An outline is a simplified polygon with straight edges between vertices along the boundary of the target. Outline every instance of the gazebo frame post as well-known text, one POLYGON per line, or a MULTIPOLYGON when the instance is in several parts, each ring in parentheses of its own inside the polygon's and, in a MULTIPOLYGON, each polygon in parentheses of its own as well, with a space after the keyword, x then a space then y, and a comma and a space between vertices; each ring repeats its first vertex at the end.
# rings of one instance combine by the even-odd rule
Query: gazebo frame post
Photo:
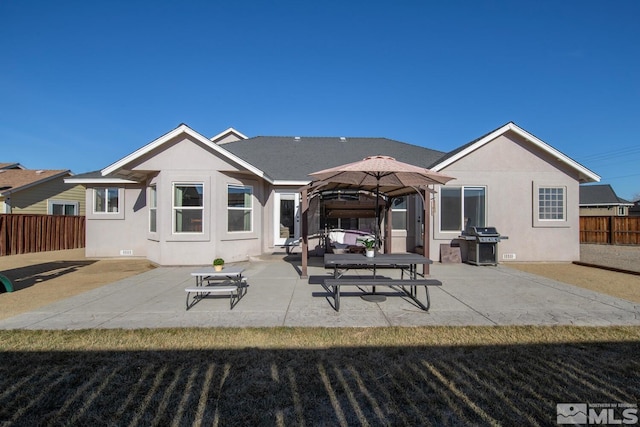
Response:
POLYGON ((308 189, 305 187, 302 191, 302 207, 301 224, 302 228, 301 232, 302 236, 301 242, 302 250, 302 258, 301 273, 300 277, 304 279, 308 279, 308 214, 309 206, 308 193, 308 189))

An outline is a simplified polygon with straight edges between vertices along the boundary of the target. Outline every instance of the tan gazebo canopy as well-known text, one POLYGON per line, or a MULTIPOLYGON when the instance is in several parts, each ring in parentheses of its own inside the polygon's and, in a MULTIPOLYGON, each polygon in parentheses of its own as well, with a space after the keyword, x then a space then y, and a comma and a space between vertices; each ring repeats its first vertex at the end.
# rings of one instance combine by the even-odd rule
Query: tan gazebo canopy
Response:
MULTIPOLYGON (((429 240, 428 229, 430 210, 428 200, 424 195, 432 190, 428 187, 434 184, 445 184, 454 178, 431 170, 395 160, 393 157, 378 155, 367 157, 360 161, 308 174, 315 179, 307 186, 302 189, 302 277, 307 277, 308 235, 308 227, 307 216, 309 203, 308 198, 316 192, 331 190, 362 190, 375 192, 377 198, 381 195, 391 198, 417 193, 422 194, 425 210, 424 253, 425 257, 429 257, 428 244, 429 240)), ((375 227, 379 226, 378 219, 375 227)), ((390 250, 389 243, 386 250, 390 250)))

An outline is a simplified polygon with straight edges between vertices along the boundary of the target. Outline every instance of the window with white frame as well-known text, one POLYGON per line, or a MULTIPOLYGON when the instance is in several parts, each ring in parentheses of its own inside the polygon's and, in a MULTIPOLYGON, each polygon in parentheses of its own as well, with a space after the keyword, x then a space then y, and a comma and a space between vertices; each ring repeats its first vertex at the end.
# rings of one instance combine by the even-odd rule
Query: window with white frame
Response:
POLYGON ((447 186, 440 189, 440 231, 445 232, 460 232, 469 227, 473 226, 482 227, 486 226, 486 187, 474 186, 451 187, 447 186))
POLYGON ((407 226, 407 197, 399 197, 392 200, 392 230, 406 230, 407 226))
POLYGON ((566 215, 566 206, 565 187, 538 186, 538 221, 565 221, 566 215))
POLYGON ((233 185, 228 185, 228 202, 227 206, 228 222, 228 232, 252 232, 252 227, 253 207, 252 209, 253 190, 253 186, 233 185))
POLYGON ((204 204, 203 191, 204 187, 203 183, 174 183, 173 186, 173 233, 203 233, 203 224, 204 204))
POLYGON ((108 187, 110 188, 94 188, 94 213, 119 213, 119 188, 108 187))
POLYGON ((53 200, 48 201, 48 214, 53 215, 71 215, 71 216, 79 214, 79 202, 75 201, 53 200))
POLYGON ((153 233, 157 232, 157 185, 153 185, 149 187, 149 231, 153 233))

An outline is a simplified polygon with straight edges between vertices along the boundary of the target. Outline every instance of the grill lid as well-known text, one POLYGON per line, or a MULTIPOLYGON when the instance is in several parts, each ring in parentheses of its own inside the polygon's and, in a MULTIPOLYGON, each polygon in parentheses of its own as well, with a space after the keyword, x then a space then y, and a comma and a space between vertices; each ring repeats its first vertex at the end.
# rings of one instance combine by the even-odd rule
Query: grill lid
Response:
POLYGON ((483 237, 499 237, 500 235, 495 227, 481 227, 471 226, 466 230, 466 234, 474 236, 483 237))

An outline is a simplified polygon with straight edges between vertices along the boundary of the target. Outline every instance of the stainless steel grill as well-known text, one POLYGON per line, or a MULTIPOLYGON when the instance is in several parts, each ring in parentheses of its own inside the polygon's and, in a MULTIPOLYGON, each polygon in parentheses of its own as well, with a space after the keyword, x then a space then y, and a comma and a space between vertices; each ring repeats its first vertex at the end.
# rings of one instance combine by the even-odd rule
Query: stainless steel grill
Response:
POLYGON ((500 241, 509 237, 500 235, 495 227, 478 227, 472 226, 463 232, 461 238, 467 241, 467 263, 477 265, 497 265, 497 246, 500 241))

